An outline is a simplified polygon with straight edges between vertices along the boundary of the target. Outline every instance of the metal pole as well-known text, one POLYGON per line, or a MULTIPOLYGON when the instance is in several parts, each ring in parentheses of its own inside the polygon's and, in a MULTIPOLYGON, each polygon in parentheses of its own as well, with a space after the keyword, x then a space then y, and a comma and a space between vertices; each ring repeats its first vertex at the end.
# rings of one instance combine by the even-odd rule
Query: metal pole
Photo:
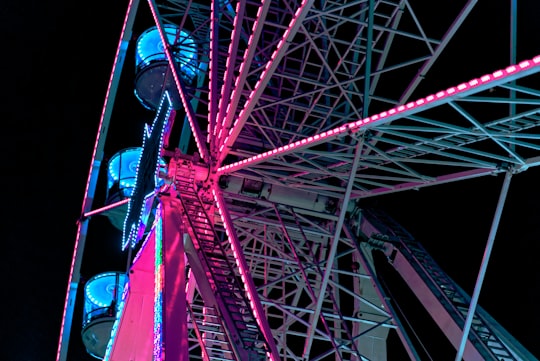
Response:
POLYGON ((374 0, 369 0, 368 19, 367 38, 366 51, 365 74, 364 85, 363 106, 362 113, 362 117, 364 118, 368 117, 369 113, 368 110, 370 98, 371 82, 371 67, 372 57, 373 35, 374 11, 374 0))
POLYGON ((326 264, 326 269, 320 282, 319 295, 312 317, 313 322, 307 332, 307 338, 305 341, 304 350, 302 359, 304 360, 308 358, 314 339, 315 332, 322 310, 322 304, 325 299, 325 295, 329 282, 330 276, 335 259, 346 214, 347 206, 350 200, 352 191, 354 185, 356 173, 359 165, 362 153, 362 148, 364 144, 364 139, 362 138, 356 143, 355 155, 353 159, 345 193, 342 202, 342 208, 336 223, 334 235, 329 247, 326 264))
POLYGON ((479 297, 480 292, 485 275, 490 256, 492 249, 506 198, 512 175, 511 171, 507 171, 504 180, 494 216, 484 254, 473 293, 470 303, 464 327, 461 341, 455 361, 461 361, 472 322, 479 297))
MULTIPOLYGON (((102 111, 91 163, 86 185, 82 208, 82 215, 88 214, 92 209, 100 168, 103 158, 105 143, 120 78, 134 22, 140 0, 130 0, 120 37, 102 111)), ((88 228, 89 218, 83 216, 78 223, 77 231, 64 306, 57 351, 56 361, 66 361, 67 359, 77 292, 80 281, 80 274, 88 228)))
MULTIPOLYGON (((510 3, 510 60, 510 65, 516 64, 517 60, 517 0, 511 0, 510 3)), ((515 116, 516 112, 516 105, 514 101, 516 97, 516 92, 513 88, 517 82, 513 81, 510 84, 511 88, 510 93, 510 107, 509 112, 511 117, 515 116)), ((515 148, 515 144, 511 144, 510 146, 513 151, 515 148)))

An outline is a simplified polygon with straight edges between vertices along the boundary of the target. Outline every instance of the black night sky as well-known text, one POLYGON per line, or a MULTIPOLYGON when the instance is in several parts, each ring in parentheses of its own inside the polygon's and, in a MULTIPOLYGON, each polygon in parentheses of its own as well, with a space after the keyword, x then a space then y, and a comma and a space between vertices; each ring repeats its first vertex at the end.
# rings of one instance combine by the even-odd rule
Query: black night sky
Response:
MULTIPOLYGON (((87 174, 104 97, 127 3, 125 0, 81 2, 9 1, 0 4, 0 23, 2 46, 0 116, 3 126, 2 136, 3 231, 2 274, 4 278, 0 320, 3 344, 0 350, 0 361, 49 361, 55 358, 69 269, 87 174)), ((424 244, 444 270, 468 292, 472 292, 488 235, 503 177, 499 176, 473 180, 373 199, 368 202, 383 208, 424 244)), ((479 303, 527 348, 540 358, 540 314, 537 309, 540 299, 540 269, 538 265, 540 234, 540 169, 533 168, 513 178, 479 303)), ((509 0, 480 1, 419 91, 435 91, 501 68, 509 64, 508 36, 509 0)), ((526 0, 519 3, 518 61, 540 54, 538 17, 540 6, 535 0, 526 0)), ((432 4, 425 11, 437 11, 433 1, 424 1, 432 4)))

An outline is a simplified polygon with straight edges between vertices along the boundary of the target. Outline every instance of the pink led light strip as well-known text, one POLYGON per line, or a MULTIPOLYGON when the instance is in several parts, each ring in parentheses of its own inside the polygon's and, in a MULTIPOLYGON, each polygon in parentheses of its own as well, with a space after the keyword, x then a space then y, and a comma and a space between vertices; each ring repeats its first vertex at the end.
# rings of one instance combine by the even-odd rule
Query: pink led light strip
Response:
MULTIPOLYGON (((239 75, 236 77, 231 97, 227 104, 224 101, 220 108, 220 114, 219 119, 222 119, 222 122, 217 124, 215 131, 218 143, 222 145, 223 130, 230 126, 237 108, 248 73, 257 48, 254 44, 258 41, 262 32, 263 23, 270 5, 270 0, 262 1, 259 7, 252 27, 250 36, 247 43, 247 47, 239 69, 239 75)), ((239 32, 237 36, 241 36, 239 32)))
POLYGON ((288 40, 294 36, 312 3, 307 0, 303 0, 297 9, 288 27, 279 41, 268 62, 267 62, 259 79, 253 88, 253 90, 249 95, 243 108, 240 112, 230 128, 228 133, 224 138, 219 147, 218 152, 219 156, 217 164, 220 164, 228 154, 228 149, 238 136, 247 119, 252 111, 270 79, 278 64, 285 54, 290 44, 288 40))
MULTIPOLYGON (((164 50, 168 60, 170 70, 172 74, 183 105, 197 146, 200 155, 204 160, 209 161, 210 159, 208 149, 207 149, 203 140, 204 138, 197 122, 194 116, 189 100, 186 95, 181 86, 180 80, 176 71, 176 67, 172 64, 175 64, 171 55, 170 46, 165 46, 164 50)), ((163 31, 155 5, 154 0, 148 0, 149 6, 160 36, 162 43, 169 45, 168 41, 163 31)))
MULTIPOLYGON (((104 145, 101 141, 102 137, 106 136, 108 126, 104 124, 109 121, 108 113, 110 102, 114 101, 113 84, 119 80, 116 74, 121 52, 125 52, 127 46, 126 35, 126 29, 129 23, 132 19, 132 9, 135 2, 138 6, 138 1, 130 0, 123 23, 119 42, 117 48, 102 110, 96 140, 94 146, 91 165, 88 178, 85 187, 85 194, 82 207, 83 213, 92 207, 93 199, 93 195, 89 197, 89 195, 94 193, 96 179, 98 174, 104 145), (96 166, 96 160, 100 161, 96 166)), ((68 316, 68 310, 73 310, 73 306, 70 302, 75 302, 75 295, 72 295, 76 289, 79 282, 79 269, 83 250, 78 247, 84 248, 85 236, 83 229, 87 225, 83 222, 78 222, 77 232, 72 259, 70 267, 70 271, 60 331, 56 359, 58 361, 65 360, 67 356, 67 345, 63 343, 69 341, 69 334, 65 334, 66 321, 66 317, 72 318, 72 314, 68 316)))
POLYGON ((270 328, 264 315, 264 312, 253 281, 249 274, 249 268, 247 264, 242 251, 240 242, 237 237, 230 216, 227 212, 224 199, 221 193, 214 188, 212 192, 228 238, 240 275, 242 281, 246 289, 246 293, 255 319, 261 330, 269 347, 267 355, 268 359, 272 361, 279 361, 278 352, 270 328))
POLYGON ((217 18, 217 15, 215 7, 215 2, 211 0, 210 11, 210 39, 209 48, 210 46, 209 54, 210 60, 208 65, 209 67, 208 75, 209 79, 209 89, 208 100, 209 106, 207 130, 207 142, 213 147, 214 138, 211 137, 212 129, 216 128, 217 107, 216 100, 218 96, 217 91, 218 84, 216 75, 217 75, 218 40, 215 35, 217 18), (215 70, 216 74, 213 74, 215 70))
POLYGON ((271 158, 283 155, 333 139, 348 133, 356 133, 368 126, 373 126, 407 116, 450 101, 454 99, 461 98, 488 88, 540 71, 540 54, 532 59, 523 61, 518 64, 509 66, 505 68, 447 89, 428 96, 371 116, 363 119, 358 120, 300 140, 237 162, 220 167, 217 171, 218 175, 234 172, 247 166, 257 164, 271 158))
MULTIPOLYGON (((219 109, 219 114, 218 119, 225 118, 225 111, 230 105, 229 95, 231 90, 231 84, 233 76, 235 63, 231 64, 231 58, 236 60, 236 56, 238 49, 238 45, 240 41, 241 31, 237 30, 241 27, 241 22, 243 21, 245 8, 245 1, 238 1, 236 8, 236 15, 234 19, 233 29, 231 33, 228 51, 229 55, 226 60, 224 77, 218 109, 219 109)), ((216 136, 222 126, 222 122, 216 122, 216 125, 212 131, 214 135, 214 139, 217 143, 220 140, 216 138, 216 136)), ((240 73, 243 69, 243 62, 240 68, 240 73)), ((236 80, 238 82, 238 76, 236 80)))

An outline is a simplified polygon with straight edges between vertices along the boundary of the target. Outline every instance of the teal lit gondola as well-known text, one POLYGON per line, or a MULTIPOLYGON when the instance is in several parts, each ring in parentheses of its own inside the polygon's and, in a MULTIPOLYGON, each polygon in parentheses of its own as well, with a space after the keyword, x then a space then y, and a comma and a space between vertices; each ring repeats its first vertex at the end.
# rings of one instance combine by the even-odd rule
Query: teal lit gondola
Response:
MULTIPOLYGON (((178 110, 181 106, 180 96, 176 90, 176 85, 170 73, 164 46, 157 28, 153 27, 148 29, 138 37, 136 51, 136 67, 135 94, 143 106, 149 109, 154 110, 158 108, 162 93, 165 89, 170 92, 173 105, 178 110)), ((164 25, 163 30, 168 42, 181 79, 186 84, 191 84, 197 75, 198 60, 197 53, 197 45, 191 35, 175 26, 171 25, 164 25)))

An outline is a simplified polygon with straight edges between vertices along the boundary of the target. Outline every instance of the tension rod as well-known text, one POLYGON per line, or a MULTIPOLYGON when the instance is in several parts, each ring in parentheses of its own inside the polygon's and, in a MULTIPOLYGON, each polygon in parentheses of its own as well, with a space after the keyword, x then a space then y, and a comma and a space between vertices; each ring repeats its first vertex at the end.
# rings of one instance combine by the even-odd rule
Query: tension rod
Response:
POLYGON ((510 169, 506 173, 495 212, 483 257, 474 290, 470 303, 468 311, 458 352, 454 361, 461 361, 472 322, 475 312, 486 271, 495 238, 508 191, 512 174, 510 169))

